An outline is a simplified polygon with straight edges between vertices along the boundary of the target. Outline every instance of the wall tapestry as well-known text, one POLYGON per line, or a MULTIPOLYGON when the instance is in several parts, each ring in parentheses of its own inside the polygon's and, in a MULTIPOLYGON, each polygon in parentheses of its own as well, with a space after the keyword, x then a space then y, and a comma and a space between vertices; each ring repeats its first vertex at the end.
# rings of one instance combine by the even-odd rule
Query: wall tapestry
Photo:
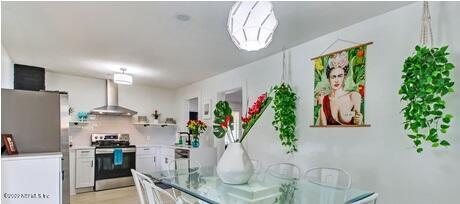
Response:
POLYGON ((314 62, 314 115, 312 127, 334 126, 347 127, 357 127, 368 126, 365 122, 365 87, 366 57, 367 45, 373 44, 370 42, 345 49, 310 59, 314 62))

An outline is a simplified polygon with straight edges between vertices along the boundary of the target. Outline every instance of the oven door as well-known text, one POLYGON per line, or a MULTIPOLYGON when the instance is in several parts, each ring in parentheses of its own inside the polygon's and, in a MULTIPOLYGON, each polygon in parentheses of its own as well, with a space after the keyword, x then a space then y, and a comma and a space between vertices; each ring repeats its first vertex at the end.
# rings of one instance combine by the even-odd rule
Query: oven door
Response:
POLYGON ((121 165, 114 165, 114 148, 102 148, 96 149, 95 162, 95 180, 109 179, 113 178, 126 177, 132 177, 130 169, 135 169, 135 148, 122 148, 123 154, 123 161, 121 165))

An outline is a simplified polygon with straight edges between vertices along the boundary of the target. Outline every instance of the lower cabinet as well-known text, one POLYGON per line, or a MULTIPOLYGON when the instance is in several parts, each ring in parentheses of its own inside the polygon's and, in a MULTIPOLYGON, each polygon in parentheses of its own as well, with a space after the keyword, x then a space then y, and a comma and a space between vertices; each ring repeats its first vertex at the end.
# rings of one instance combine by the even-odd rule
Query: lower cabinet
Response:
POLYGON ((20 154, 10 156, 6 155, 1 155, 1 199, 0 203, 7 204, 27 204, 31 203, 36 204, 61 204, 63 199, 61 194, 62 180, 62 175, 63 177, 61 166, 62 154, 60 153, 54 153, 20 154))
POLYGON ((76 150, 76 182, 75 184, 76 188, 81 188, 90 187, 94 186, 94 175, 95 171, 94 168, 95 161, 94 154, 94 150, 76 150))
POLYGON ((158 170, 157 165, 157 148, 155 147, 137 147, 136 150, 136 170, 142 172, 153 172, 158 170))
POLYGON ((136 159, 136 170, 142 172, 151 172, 155 171, 155 167, 154 156, 152 155, 148 155, 150 156, 137 156, 136 159))
MULTIPOLYGON (((173 159, 170 158, 165 156, 160 155, 159 158, 160 164, 157 166, 159 166, 159 170, 164 171, 169 170, 170 168, 170 163, 173 162, 173 159)), ((173 166, 172 164, 171 167, 173 166)))

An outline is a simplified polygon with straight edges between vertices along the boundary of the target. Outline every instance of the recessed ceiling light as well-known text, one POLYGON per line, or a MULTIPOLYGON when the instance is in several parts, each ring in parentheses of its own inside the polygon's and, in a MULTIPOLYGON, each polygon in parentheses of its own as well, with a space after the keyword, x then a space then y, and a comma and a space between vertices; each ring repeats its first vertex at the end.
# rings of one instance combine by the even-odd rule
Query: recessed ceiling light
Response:
POLYGON ((183 14, 178 14, 177 16, 176 14, 176 19, 178 19, 180 21, 186 21, 190 20, 191 17, 189 15, 183 14))

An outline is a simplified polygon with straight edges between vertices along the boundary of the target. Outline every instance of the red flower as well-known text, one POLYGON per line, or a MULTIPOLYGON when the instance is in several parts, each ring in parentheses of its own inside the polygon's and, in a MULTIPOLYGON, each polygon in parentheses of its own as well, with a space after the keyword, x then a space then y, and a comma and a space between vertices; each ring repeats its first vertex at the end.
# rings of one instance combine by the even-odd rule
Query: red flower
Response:
POLYGON ((364 55, 364 50, 360 49, 357 53, 358 58, 359 57, 363 57, 364 55))
POLYGON ((364 85, 359 85, 358 90, 359 88, 359 92, 362 98, 363 98, 365 93, 365 89, 364 85))
POLYGON ((231 116, 229 115, 227 115, 225 121, 221 123, 220 124, 221 127, 225 129, 227 129, 229 125, 231 120, 231 116))
POLYGON ((241 117, 241 119, 243 122, 244 123, 248 123, 250 121, 251 117, 250 116, 246 117, 242 116, 244 117, 241 117))

